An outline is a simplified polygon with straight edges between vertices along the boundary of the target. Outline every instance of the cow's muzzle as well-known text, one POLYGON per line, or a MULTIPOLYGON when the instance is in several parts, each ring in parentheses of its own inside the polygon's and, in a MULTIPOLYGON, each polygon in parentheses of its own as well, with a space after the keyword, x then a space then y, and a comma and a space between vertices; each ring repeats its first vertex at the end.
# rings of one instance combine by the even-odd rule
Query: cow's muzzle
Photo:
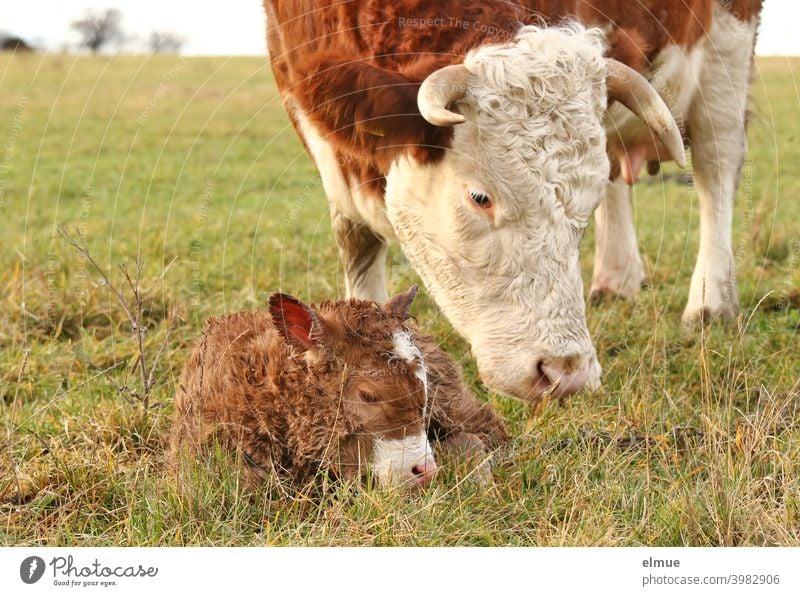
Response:
POLYGON ((600 382, 600 368, 595 356, 589 358, 576 356, 563 356, 540 361, 537 365, 531 397, 538 397, 546 392, 555 397, 566 397, 576 394, 585 387, 592 390, 599 388, 600 382))

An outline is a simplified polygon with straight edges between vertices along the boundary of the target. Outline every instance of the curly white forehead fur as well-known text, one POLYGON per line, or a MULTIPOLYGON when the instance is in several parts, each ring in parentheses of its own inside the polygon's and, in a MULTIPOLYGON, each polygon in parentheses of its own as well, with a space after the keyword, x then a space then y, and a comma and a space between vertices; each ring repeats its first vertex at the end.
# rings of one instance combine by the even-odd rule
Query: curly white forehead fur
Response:
MULTIPOLYGON (((595 205, 575 201, 574 189, 597 184, 607 178, 607 160, 597 158, 587 165, 587 156, 604 156, 597 148, 605 145, 605 133, 602 122, 606 106, 606 81, 607 69, 603 56, 605 41, 601 31, 576 24, 557 28, 521 27, 513 43, 482 46, 467 55, 464 64, 474 76, 463 105, 477 134, 475 140, 483 149, 477 154, 486 161, 484 167, 500 183, 507 181, 519 184, 521 177, 527 177, 531 184, 544 185, 560 198, 557 204, 543 206, 564 211, 563 215, 582 226, 591 215, 595 205)), ((520 194, 510 184, 493 190, 511 196, 520 194)), ((525 209, 512 209, 514 218, 522 215, 525 209)))

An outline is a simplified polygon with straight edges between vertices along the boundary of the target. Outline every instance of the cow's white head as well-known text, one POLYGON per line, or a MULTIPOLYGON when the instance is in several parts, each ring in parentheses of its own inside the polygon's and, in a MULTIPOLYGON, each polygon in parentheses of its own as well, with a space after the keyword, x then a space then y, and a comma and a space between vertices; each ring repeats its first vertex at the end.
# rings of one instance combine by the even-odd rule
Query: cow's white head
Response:
POLYGON ((600 383, 600 367, 587 329, 578 245, 609 180, 609 167, 603 123, 609 97, 620 100, 643 118, 680 162, 683 154, 680 134, 669 111, 646 80, 618 63, 605 59, 602 33, 577 27, 564 28, 523 27, 512 43, 484 46, 468 54, 463 65, 449 66, 431 74, 420 87, 418 102, 423 118, 438 126, 455 126, 451 145, 439 162, 423 164, 408 156, 394 163, 387 178, 386 200, 389 217, 407 255, 446 316, 470 342, 483 380, 490 388, 529 400, 554 387, 558 394, 572 394, 586 384, 594 389, 600 383))

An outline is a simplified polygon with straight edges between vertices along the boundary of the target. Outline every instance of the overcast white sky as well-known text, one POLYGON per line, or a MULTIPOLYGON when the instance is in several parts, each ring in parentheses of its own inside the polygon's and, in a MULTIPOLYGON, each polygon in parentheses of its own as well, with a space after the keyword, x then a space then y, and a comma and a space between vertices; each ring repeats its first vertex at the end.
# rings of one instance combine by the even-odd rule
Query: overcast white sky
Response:
MULTIPOLYGON (((0 31, 19 35, 49 50, 57 50, 65 43, 75 41, 68 24, 88 9, 117 8, 123 12, 123 27, 127 33, 137 38, 140 42, 131 42, 130 47, 144 48, 144 42, 153 30, 173 32, 185 39, 182 54, 240 54, 263 55, 265 51, 264 16, 260 0, 0 0, 0 31)), ((796 0, 766 0, 757 50, 761 55, 800 55, 800 3, 796 0)))

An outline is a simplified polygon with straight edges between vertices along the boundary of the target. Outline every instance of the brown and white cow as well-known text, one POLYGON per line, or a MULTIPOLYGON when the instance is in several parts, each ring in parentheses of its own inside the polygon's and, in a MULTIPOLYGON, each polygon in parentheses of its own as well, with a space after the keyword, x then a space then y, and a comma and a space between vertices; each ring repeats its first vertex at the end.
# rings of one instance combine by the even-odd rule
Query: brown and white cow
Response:
POLYGON ((521 0, 522 4, 485 0, 265 0, 271 63, 288 114, 320 171, 345 269, 348 296, 385 300, 385 242, 397 239, 444 314, 469 341, 484 382, 495 390, 530 399, 551 388, 564 395, 599 384, 600 369, 586 324, 578 245, 593 213, 596 219, 597 252, 592 292, 632 295, 644 279, 629 204, 629 188, 645 162, 684 161, 683 142, 691 144, 701 208, 701 248, 684 317, 688 321, 734 316, 738 305, 730 240, 733 200, 745 151, 745 109, 760 0, 521 0))

